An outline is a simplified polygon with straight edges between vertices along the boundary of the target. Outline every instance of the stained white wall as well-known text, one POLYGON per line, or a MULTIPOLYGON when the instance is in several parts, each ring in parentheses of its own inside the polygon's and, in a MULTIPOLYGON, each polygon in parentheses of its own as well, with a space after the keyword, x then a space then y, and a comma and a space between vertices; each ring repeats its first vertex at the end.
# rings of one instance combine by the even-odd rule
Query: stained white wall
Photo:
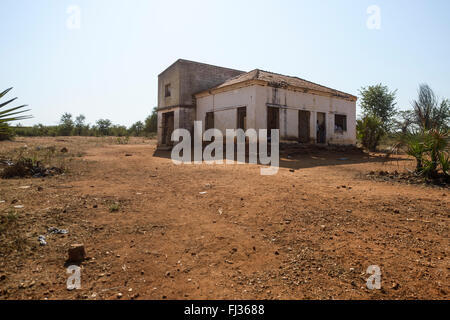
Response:
POLYGON ((226 129, 235 129, 237 126, 237 108, 242 107, 247 107, 247 128, 255 128, 256 111, 255 98, 255 86, 252 86, 208 96, 197 99, 196 119, 203 122, 203 131, 205 128, 205 120, 207 112, 215 112, 215 128, 220 130, 225 134, 226 129))
POLYGON ((196 119, 203 122, 204 130, 206 112, 215 112, 215 127, 225 133, 225 129, 233 129, 237 127, 237 108, 247 106, 247 128, 263 129, 267 128, 267 106, 271 105, 280 107, 280 135, 282 139, 289 139, 296 140, 298 136, 298 110, 306 110, 311 112, 310 123, 310 138, 314 140, 316 136, 316 126, 317 112, 322 112, 326 114, 326 138, 328 143, 335 144, 356 144, 356 102, 332 97, 328 97, 266 86, 256 85, 206 96, 197 99, 196 119), (335 114, 347 115, 347 131, 342 134, 335 132, 334 124, 335 114))

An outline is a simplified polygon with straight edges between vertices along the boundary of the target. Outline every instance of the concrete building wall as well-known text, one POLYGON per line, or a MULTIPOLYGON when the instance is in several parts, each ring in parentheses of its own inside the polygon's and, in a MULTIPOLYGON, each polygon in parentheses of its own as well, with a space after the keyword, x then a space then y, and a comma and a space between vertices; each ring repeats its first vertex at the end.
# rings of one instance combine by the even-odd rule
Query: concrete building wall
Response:
POLYGON ((193 94, 218 86, 227 80, 245 72, 216 66, 198 63, 184 60, 179 61, 180 79, 180 104, 185 105, 195 105, 193 94))
POLYGON ((256 114, 255 93, 256 86, 250 86, 252 87, 247 87, 236 90, 229 91, 197 99, 196 121, 202 121, 203 125, 203 130, 205 130, 205 121, 207 112, 214 112, 214 119, 215 127, 223 132, 225 136, 225 129, 235 129, 237 126, 237 109, 240 107, 246 107, 247 117, 247 128, 253 128, 255 125, 256 114))
POLYGON ((204 64, 180 59, 168 68, 158 76, 158 109, 179 106, 195 106, 195 101, 193 95, 198 92, 212 88, 222 83, 231 78, 243 73, 242 71, 204 64), (170 97, 166 97, 165 91, 166 85, 170 85, 171 93, 170 97))
POLYGON ((212 88, 222 83, 231 78, 243 73, 242 71, 179 59, 158 76, 158 144, 160 145, 162 141, 162 132, 163 128, 162 115, 164 113, 174 111, 175 119, 174 128, 184 128, 193 132, 193 122, 196 116, 194 94, 204 90, 212 88), (170 96, 166 97, 166 85, 170 85, 170 96))
POLYGON ((175 63, 158 76, 158 109, 161 109, 180 105, 180 73, 179 64, 175 63), (165 93, 165 89, 166 85, 170 85, 171 89, 171 96, 166 98, 165 93))
POLYGON ((254 85, 234 90, 219 93, 197 98, 197 104, 196 119, 203 122, 204 129, 206 112, 215 112, 215 127, 225 133, 225 129, 233 129, 237 127, 237 108, 247 106, 247 128, 263 129, 267 128, 267 106, 278 107, 280 111, 280 137, 284 140, 298 140, 299 132, 299 110, 305 110, 310 111, 310 138, 313 143, 316 139, 316 124, 318 111, 326 114, 326 142, 332 144, 356 144, 356 102, 332 97, 321 96, 307 93, 261 85, 254 85), (343 133, 335 132, 335 114, 347 116, 347 130, 343 133))
MULTIPOLYGON (((329 144, 356 144, 356 102, 334 97, 330 97, 279 88, 275 88, 268 86, 257 86, 256 93, 258 97, 258 102, 257 106, 258 110, 265 110, 267 105, 276 106, 280 107, 280 135, 282 139, 291 140, 297 140, 299 127, 298 120, 298 110, 305 110, 311 112, 310 123, 310 136, 311 140, 316 140, 316 134, 317 112, 325 113, 326 117, 326 139, 329 144), (335 131, 335 114, 346 115, 347 119, 347 131, 341 133, 335 131)), ((266 119, 267 115, 261 113, 261 118, 257 120, 260 126, 265 126, 266 119)))

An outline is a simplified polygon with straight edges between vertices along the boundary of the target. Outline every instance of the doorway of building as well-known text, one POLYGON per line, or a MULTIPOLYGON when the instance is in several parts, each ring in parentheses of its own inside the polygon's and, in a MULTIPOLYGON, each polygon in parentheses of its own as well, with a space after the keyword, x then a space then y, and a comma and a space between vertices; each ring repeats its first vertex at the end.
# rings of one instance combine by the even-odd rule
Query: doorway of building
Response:
POLYGON ((317 143, 323 144, 326 143, 326 115, 327 114, 318 112, 317 115, 317 143))
POLYGON ((309 143, 310 141, 310 111, 299 110, 299 121, 298 119, 299 126, 299 142, 302 143, 309 143))
POLYGON ((237 110, 237 129, 241 129, 245 131, 246 131, 247 127, 246 122, 247 118, 246 111, 246 107, 239 107, 237 110))
POLYGON ((215 112, 207 112, 205 118, 205 131, 210 129, 214 129, 215 128, 214 113, 215 112))
POLYGON ((271 141, 271 130, 274 129, 280 129, 280 123, 279 108, 275 107, 268 107, 267 114, 267 128, 268 132, 267 133, 268 137, 268 141, 271 141))
POLYGON ((171 136, 174 130, 174 112, 168 112, 162 114, 162 123, 163 127, 162 134, 162 144, 165 145, 172 145, 171 136))

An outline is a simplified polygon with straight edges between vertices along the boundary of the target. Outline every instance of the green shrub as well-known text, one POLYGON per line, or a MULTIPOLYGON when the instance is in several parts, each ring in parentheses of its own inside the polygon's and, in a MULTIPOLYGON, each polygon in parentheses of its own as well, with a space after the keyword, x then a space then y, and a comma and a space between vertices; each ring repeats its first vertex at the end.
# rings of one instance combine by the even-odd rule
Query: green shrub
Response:
POLYGON ((357 134, 358 138, 361 142, 362 145, 370 151, 375 151, 380 142, 381 138, 385 135, 385 131, 383 127, 382 121, 375 115, 365 115, 362 119, 357 121, 357 134))
POLYGON ((449 134, 448 130, 431 129, 431 130, 424 131, 416 134, 411 134, 406 137, 407 154, 414 157, 416 160, 416 171, 421 174, 430 178, 434 178, 438 176, 439 170, 441 170, 445 176, 448 176, 449 166, 449 156, 447 150, 449 134))
POLYGON ((444 175, 448 177, 450 173, 449 171, 450 169, 450 159, 448 153, 444 152, 442 152, 439 157, 439 161, 444 175))
POLYGON ((111 213, 118 212, 120 208, 119 204, 115 203, 114 203, 109 206, 109 210, 111 213))
POLYGON ((13 132, 9 126, 5 124, 0 124, 0 141, 9 140, 12 138, 13 134, 13 132))

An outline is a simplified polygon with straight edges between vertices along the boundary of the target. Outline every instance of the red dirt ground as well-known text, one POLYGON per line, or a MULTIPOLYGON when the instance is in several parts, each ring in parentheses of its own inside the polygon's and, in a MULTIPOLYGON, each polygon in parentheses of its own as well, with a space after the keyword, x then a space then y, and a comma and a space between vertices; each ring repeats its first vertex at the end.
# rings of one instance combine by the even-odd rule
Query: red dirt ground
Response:
POLYGON ((123 299, 450 299, 449 262, 449 227, 450 207, 448 189, 394 182, 379 182, 367 178, 367 173, 375 170, 400 171, 414 167, 414 163, 404 157, 386 163, 381 156, 315 150, 289 158, 282 159, 279 174, 272 176, 261 176, 258 165, 192 165, 174 166, 167 152, 155 152, 155 140, 132 139, 128 145, 114 144, 115 139, 85 138, 21 138, 14 142, 0 143, 0 154, 5 155, 12 150, 26 145, 30 148, 52 145, 69 148, 69 155, 64 160, 68 170, 66 174, 49 178, 0 180, 0 212, 15 211, 18 217, 11 227, 0 236, 0 299, 117 299, 120 292, 123 299), (81 290, 67 291, 66 286, 67 276, 65 265, 68 247, 74 243, 84 243, 89 259, 81 264, 81 290), (382 290, 366 289, 366 268, 371 265, 379 265, 382 273, 382 290), (48 235, 47 228, 51 226, 70 230, 67 235, 48 235), (39 246, 38 235, 47 235, 47 246, 39 246), (119 204, 119 212, 110 212, 110 205, 119 204))

